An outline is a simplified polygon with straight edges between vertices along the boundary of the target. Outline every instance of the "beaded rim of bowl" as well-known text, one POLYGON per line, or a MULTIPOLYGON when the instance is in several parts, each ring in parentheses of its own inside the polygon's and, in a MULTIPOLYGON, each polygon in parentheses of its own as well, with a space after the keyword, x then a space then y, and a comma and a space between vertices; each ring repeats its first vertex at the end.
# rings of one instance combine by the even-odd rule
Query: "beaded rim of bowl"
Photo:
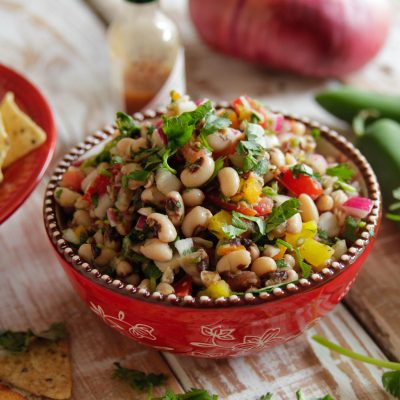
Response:
MULTIPOLYGON (((313 273, 308 279, 302 278, 295 282, 285 284, 270 291, 255 294, 249 293, 242 295, 231 295, 230 297, 213 299, 207 296, 194 297, 189 295, 180 298, 174 294, 164 295, 158 292, 151 293, 145 289, 140 289, 131 284, 126 284, 118 279, 114 279, 98 270, 82 259, 63 237, 56 216, 57 205, 54 199, 54 193, 62 176, 69 167, 91 149, 110 137, 115 131, 115 126, 109 126, 97 131, 69 151, 59 163, 50 179, 45 193, 44 206, 44 220, 47 233, 56 250, 61 254, 66 261, 82 274, 97 283, 121 294, 127 295, 137 299, 172 305, 178 305, 200 307, 215 307, 249 305, 258 304, 282 298, 313 289, 334 278, 344 269, 352 264, 363 252, 371 242, 371 237, 375 234, 381 214, 381 195, 377 179, 365 157, 353 145, 337 132, 318 122, 292 113, 280 112, 286 117, 303 123, 310 128, 316 128, 320 130, 321 136, 349 158, 356 165, 364 179, 369 197, 373 202, 373 208, 367 219, 367 223, 360 233, 358 238, 339 260, 330 262, 318 273, 313 273)), ((155 118, 165 112, 165 108, 160 108, 156 111, 150 110, 133 114, 134 119, 139 122, 147 118, 155 118)), ((229 103, 218 103, 217 107, 229 107, 229 103)))

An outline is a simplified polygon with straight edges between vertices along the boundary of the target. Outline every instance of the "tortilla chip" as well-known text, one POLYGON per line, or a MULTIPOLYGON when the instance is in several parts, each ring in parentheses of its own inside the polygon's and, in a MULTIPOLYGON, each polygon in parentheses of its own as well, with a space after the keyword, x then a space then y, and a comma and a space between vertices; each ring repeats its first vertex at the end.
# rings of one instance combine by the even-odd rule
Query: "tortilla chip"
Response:
POLYGON ((72 381, 68 341, 64 339, 58 342, 52 342, 45 340, 37 340, 30 344, 29 349, 26 353, 14 353, 4 352, 0 353, 0 380, 38 396, 44 396, 52 399, 63 400, 69 399, 71 396, 72 381))
POLYGON ((27 400, 27 398, 16 392, 12 390, 8 387, 4 385, 0 384, 0 399, 3 400, 27 400))
POLYGON ((2 167, 8 152, 10 148, 10 142, 7 133, 6 133, 2 119, 1 112, 0 113, 0 183, 3 180, 2 167))
POLYGON ((0 105, 0 112, 2 116, 4 126, 9 138, 11 145, 4 162, 4 168, 25 155, 45 142, 46 138, 46 134, 28 115, 21 111, 15 102, 13 92, 7 92, 0 105))

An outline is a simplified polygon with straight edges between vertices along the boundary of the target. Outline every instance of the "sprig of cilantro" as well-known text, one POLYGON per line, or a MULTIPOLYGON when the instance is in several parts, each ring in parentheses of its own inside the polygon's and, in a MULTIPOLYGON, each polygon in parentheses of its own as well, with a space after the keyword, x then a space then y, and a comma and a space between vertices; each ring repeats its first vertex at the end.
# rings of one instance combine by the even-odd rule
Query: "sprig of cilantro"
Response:
POLYGON ((327 168, 326 173, 328 175, 337 178, 336 185, 343 190, 349 193, 355 193, 356 189, 348 183, 354 176, 355 172, 349 165, 345 163, 341 163, 329 168, 327 168))
POLYGON ((400 399, 400 363, 381 360, 366 356, 352 351, 336 344, 319 335, 313 335, 313 340, 329 349, 347 357, 377 366, 382 368, 386 368, 392 370, 385 372, 382 376, 382 383, 385 390, 396 398, 400 399))
POLYGON ((290 218, 290 217, 299 212, 299 202, 297 198, 292 198, 279 205, 281 206, 274 207, 266 222, 266 226, 265 233, 269 233, 290 218))
POLYGON ((8 351, 13 353, 17 353, 26 352, 33 341, 40 339, 52 341, 57 341, 62 339, 68 336, 64 323, 60 322, 52 323, 49 328, 45 330, 35 334, 32 330, 22 331, 12 331, 8 330, 4 331, 0 331, 0 347, 8 351))
POLYGON ((231 121, 227 118, 216 115, 215 113, 209 112, 205 117, 205 121, 203 126, 200 131, 199 135, 199 139, 203 146, 211 150, 212 150, 207 141, 207 136, 216 132, 221 129, 229 127, 231 125, 231 121))
POLYGON ((175 154, 178 149, 186 144, 191 138, 196 125, 212 110, 212 104, 210 100, 198 106, 195 110, 189 112, 185 112, 178 116, 169 117, 164 115, 163 118, 164 123, 163 126, 163 131, 168 140, 167 147, 162 157, 163 165, 166 169, 173 173, 177 172, 168 165, 168 158, 174 154, 175 154))

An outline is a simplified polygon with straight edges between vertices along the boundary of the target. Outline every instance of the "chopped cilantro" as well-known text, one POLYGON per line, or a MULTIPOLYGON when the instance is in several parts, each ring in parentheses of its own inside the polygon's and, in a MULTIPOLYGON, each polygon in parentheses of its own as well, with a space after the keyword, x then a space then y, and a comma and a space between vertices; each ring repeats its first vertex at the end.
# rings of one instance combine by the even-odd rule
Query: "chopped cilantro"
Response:
POLYGON ((153 263, 149 263, 144 269, 143 272, 146 277, 149 278, 150 282, 150 289, 153 293, 156 289, 157 280, 162 277, 162 273, 157 266, 153 263))
POLYGON ((131 388, 139 390, 150 390, 151 392, 152 387, 162 385, 165 381, 167 377, 163 374, 152 374, 154 373, 147 374, 141 371, 133 369, 123 367, 117 362, 114 363, 115 369, 113 373, 113 378, 119 379, 123 381, 128 384, 131 388))
POLYGON ((294 248, 291 244, 287 242, 282 239, 278 238, 275 243, 276 245, 280 245, 287 248, 288 250, 293 251, 294 249, 294 248))
POLYGON ((134 171, 125 176, 129 179, 137 181, 146 181, 149 177, 151 173, 150 171, 140 170, 136 171, 134 171))
POLYGON ((299 202, 297 198, 292 198, 279 205, 281 206, 274 207, 266 222, 267 222, 266 229, 266 234, 272 231, 291 217, 295 214, 299 212, 298 208, 299 206, 299 202))
POLYGON ((61 195, 62 195, 63 189, 61 188, 57 188, 55 192, 55 197, 58 199, 60 199, 61 195))
POLYGON ((277 181, 273 181, 271 185, 272 186, 266 186, 262 189, 262 193, 267 196, 273 198, 277 196, 278 194, 278 185, 277 181))
POLYGON ((131 116, 122 112, 117 112, 116 115, 116 124, 120 132, 122 137, 132 137, 136 134, 140 134, 140 128, 139 126, 135 124, 135 122, 131 116))
POLYGON ((321 133, 319 129, 317 128, 313 128, 311 131, 311 136, 315 139, 313 140, 317 140, 320 137, 321 133))
POLYGON ((348 216, 345 221, 345 226, 344 237, 350 241, 353 242, 358 239, 357 238, 357 231, 359 227, 359 223, 357 220, 350 216, 348 216))
POLYGON ((212 150, 207 141, 207 136, 219 130, 227 127, 231 125, 231 121, 227 118, 219 116, 213 113, 209 112, 205 117, 205 121, 203 126, 200 132, 199 137, 200 140, 203 145, 211 150, 212 150))
POLYGON ((100 169, 99 173, 98 171, 99 175, 107 177, 112 177, 112 173, 108 170, 103 168, 104 169, 100 169))
POLYGON ((276 260, 276 264, 278 269, 281 268, 287 268, 288 266, 288 265, 284 259, 278 259, 280 260, 276 260))
POLYGON ((303 261, 303 259, 300 253, 299 247, 294 250, 295 252, 296 260, 301 270, 302 274, 302 275, 304 278, 308 278, 310 275, 312 271, 312 267, 310 265, 303 261))
POLYGON ((99 203, 99 197, 97 193, 93 193, 91 196, 91 200, 94 206, 97 207, 99 203))
POLYGON ((234 221, 239 221, 243 224, 243 222, 239 220, 241 219, 240 218, 248 220, 255 222, 261 235, 265 235, 266 233, 267 223, 260 217, 252 216, 248 216, 235 211, 232 211, 232 222, 234 225, 234 221))
POLYGON ((347 181, 351 180, 355 174, 355 172, 348 164, 344 163, 340 164, 338 164, 335 166, 326 169, 326 174, 330 176, 338 177, 340 180, 347 181))
POLYGON ((291 168, 293 176, 298 179, 300 175, 308 176, 313 177, 314 175, 312 168, 306 165, 306 164, 300 163, 302 164, 297 164, 291 168))

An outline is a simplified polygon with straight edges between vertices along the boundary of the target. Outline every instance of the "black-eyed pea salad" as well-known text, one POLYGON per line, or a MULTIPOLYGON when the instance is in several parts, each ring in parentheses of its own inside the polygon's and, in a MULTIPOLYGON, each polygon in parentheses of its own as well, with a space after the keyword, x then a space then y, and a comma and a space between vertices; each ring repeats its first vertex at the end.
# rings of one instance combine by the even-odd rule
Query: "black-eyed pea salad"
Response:
POLYGON ((117 113, 115 134, 98 154, 68 168, 55 192, 55 199, 68 216, 68 225, 63 234, 65 239, 76 248, 80 257, 104 273, 149 291, 163 294, 221 297, 250 292, 257 293, 308 277, 345 253, 358 234, 372 208, 372 201, 360 195, 355 172, 345 160, 317 153, 318 129, 311 130, 302 123, 265 109, 260 103, 246 96, 239 97, 227 108, 215 108, 211 101, 194 102, 174 92, 166 113, 160 117, 139 122, 124 113, 117 113))

